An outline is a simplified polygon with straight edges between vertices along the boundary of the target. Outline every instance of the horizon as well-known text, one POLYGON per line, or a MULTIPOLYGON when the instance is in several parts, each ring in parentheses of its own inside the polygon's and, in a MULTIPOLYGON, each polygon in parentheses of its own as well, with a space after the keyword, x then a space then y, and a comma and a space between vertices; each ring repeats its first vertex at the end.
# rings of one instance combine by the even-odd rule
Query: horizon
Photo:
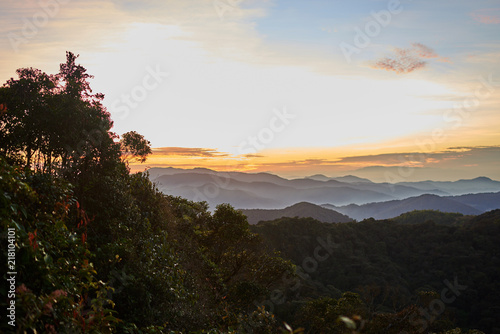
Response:
POLYGON ((52 0, 48 2, 0 3, 0 17, 4 23, 1 29, 0 80, 4 84, 18 68, 31 67, 56 74, 67 50, 80 55, 77 61, 95 78, 89 81, 93 91, 105 94, 104 102, 114 122, 113 131, 120 135, 133 129, 152 142, 153 153, 145 164, 130 164, 134 172, 152 166, 183 168, 206 168, 219 171, 266 172, 288 178, 321 174, 331 177, 354 175, 378 182, 451 181, 484 177, 500 180, 500 18, 500 4, 487 0, 474 2, 446 0, 441 2, 398 0, 343 3, 324 0, 195 0, 188 2, 164 1, 138 2, 52 0))
MULTIPOLYGON (((195 172, 198 170, 202 170, 220 173, 243 173, 252 175, 263 174, 268 174, 280 177, 287 180, 302 179, 317 177, 324 177, 330 179, 335 179, 349 177, 353 177, 367 180, 374 183, 399 183, 397 182, 387 182, 385 177, 376 178, 372 179, 354 174, 329 175, 321 174, 315 174, 303 176, 284 176, 271 171, 249 172, 244 172, 237 170, 216 170, 204 167, 182 168, 167 166, 142 166, 144 169, 136 168, 140 165, 134 165, 131 171, 135 173, 148 171, 152 169, 170 169, 195 172)), ((416 181, 410 181, 406 180, 401 182, 417 183, 420 182, 451 182, 475 180, 485 178, 492 181, 500 182, 500 180, 493 179, 489 177, 480 175, 472 178, 448 180, 436 179, 424 179, 416 181)), ((371 166, 374 167, 382 167, 380 166, 371 166)), ((144 165, 148 165, 146 162, 144 165)))

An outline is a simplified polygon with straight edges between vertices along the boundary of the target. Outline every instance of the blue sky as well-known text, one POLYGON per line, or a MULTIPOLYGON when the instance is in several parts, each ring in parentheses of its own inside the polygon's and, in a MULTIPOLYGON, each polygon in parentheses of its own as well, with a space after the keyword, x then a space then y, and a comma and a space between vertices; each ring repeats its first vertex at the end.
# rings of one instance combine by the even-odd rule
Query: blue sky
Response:
POLYGON ((443 168, 453 161, 459 173, 452 177, 485 175, 500 179, 499 161, 484 157, 484 147, 500 146, 500 3, 496 1, 407 1, 244 0, 138 1, 28 0, 22 2, 0 1, 0 80, 4 82, 15 75, 16 68, 33 66, 49 73, 57 72, 67 50, 80 55, 79 61, 94 77, 91 86, 106 95, 105 104, 114 119, 117 134, 135 129, 150 140, 157 153, 150 161, 152 165, 197 166, 273 172, 290 175, 323 173, 337 175, 368 166, 370 162, 346 164, 346 157, 377 156, 371 163, 394 168, 395 160, 380 161, 386 154, 401 154, 401 164, 411 164, 415 168, 443 168), (403 158, 412 152, 425 153, 427 159, 409 162, 403 158), (468 147, 466 162, 452 147, 468 147), (290 115, 287 123, 279 123, 278 113, 290 115), (372 13, 385 13, 380 22, 372 13), (470 164, 474 151, 478 164, 470 164), (423 141, 433 145, 422 146, 423 141))

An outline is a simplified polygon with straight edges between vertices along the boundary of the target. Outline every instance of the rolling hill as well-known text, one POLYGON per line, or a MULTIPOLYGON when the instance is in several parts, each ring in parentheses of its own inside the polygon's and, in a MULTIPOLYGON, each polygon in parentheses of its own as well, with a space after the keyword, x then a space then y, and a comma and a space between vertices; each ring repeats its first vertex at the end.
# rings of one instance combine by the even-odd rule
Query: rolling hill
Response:
POLYGON ((313 204, 305 202, 301 202, 283 209, 274 209, 269 210, 261 209, 253 209, 241 210, 247 217, 249 224, 256 224, 260 221, 265 221, 272 220, 284 217, 311 217, 321 222, 336 223, 340 223, 352 221, 351 218, 336 211, 313 204))

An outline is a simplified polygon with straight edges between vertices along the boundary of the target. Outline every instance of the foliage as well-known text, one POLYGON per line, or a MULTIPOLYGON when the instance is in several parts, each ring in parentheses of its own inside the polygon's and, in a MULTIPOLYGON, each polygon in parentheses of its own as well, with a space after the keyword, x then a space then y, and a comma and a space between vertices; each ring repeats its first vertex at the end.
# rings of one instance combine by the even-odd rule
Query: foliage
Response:
MULTIPOLYGON (((391 220, 380 221, 368 220, 357 223, 328 224, 305 218, 284 218, 273 221, 259 223, 251 229, 262 236, 270 250, 280 251, 282 255, 307 271, 300 283, 299 294, 292 296, 284 307, 290 308, 295 302, 302 302, 300 295, 307 294, 316 298, 323 296, 334 298, 338 290, 358 292, 371 315, 386 314, 382 317, 377 315, 375 323, 398 323, 397 319, 411 315, 415 321, 400 326, 424 327, 429 330, 443 331, 457 325, 466 328, 476 328, 490 333, 494 328, 500 288, 497 278, 500 274, 498 259, 490 255, 500 252, 500 244, 496 241, 500 230, 500 209, 479 216, 463 218, 460 224, 442 225, 430 221, 412 224, 398 224, 391 220), (440 295, 442 290, 453 284, 466 287, 442 302, 440 295), (407 312, 413 304, 426 311, 431 307, 437 307, 436 316, 420 318, 421 311, 407 312), (327 239, 333 245, 330 256, 325 256, 321 249, 327 239), (438 294, 429 300, 421 297, 420 291, 428 291, 438 294), (316 260, 316 266, 305 266, 307 256, 316 260), (444 311, 439 310, 439 302, 444 303, 444 311)), ((297 316, 292 311, 282 316, 286 321, 297 316)))
MULTIPOLYGON (((117 321, 111 309, 113 302, 106 297, 109 287, 97 278, 86 243, 86 217, 83 211, 79 211, 79 227, 69 228, 71 211, 78 211, 78 203, 72 194, 70 186, 62 180, 39 174, 27 176, 16 168, 10 166, 0 157, 1 204, 2 244, 6 243, 8 228, 14 228, 16 240, 15 259, 16 275, 16 323, 18 331, 33 330, 52 333, 110 332, 117 321)), ((2 252, 2 262, 7 264, 7 260, 2 252)), ((3 273, 3 280, 7 279, 7 272, 3 273)))
POLYGON ((103 94, 93 94, 86 80, 91 77, 82 66, 74 64, 77 56, 68 51, 66 63, 61 64, 61 71, 56 75, 49 75, 37 69, 27 68, 16 70, 20 79, 9 79, 0 90, 0 101, 7 110, 0 116, 0 138, 2 143, 0 152, 11 160, 20 160, 26 167, 50 173, 62 169, 73 173, 98 160, 103 159, 110 146, 114 145, 108 132, 112 125, 109 114, 102 105, 103 94))
POLYGON ((431 222, 437 223, 441 225, 456 225, 460 224, 469 217, 463 215, 459 213, 453 213, 443 212, 435 210, 416 210, 409 212, 405 213, 397 217, 390 219, 399 224, 420 224, 424 222, 431 222))
POLYGON ((302 325, 307 328, 307 333, 350 333, 347 327, 339 320, 348 317, 358 317, 366 315, 366 307, 357 294, 350 292, 346 292, 338 299, 333 299, 328 297, 324 297, 308 301, 301 307, 296 316, 296 323, 302 325))
POLYGON ((125 157, 125 159, 135 159, 142 163, 146 161, 148 155, 152 153, 150 142, 141 135, 135 131, 130 131, 122 135, 120 142, 122 153, 125 157))

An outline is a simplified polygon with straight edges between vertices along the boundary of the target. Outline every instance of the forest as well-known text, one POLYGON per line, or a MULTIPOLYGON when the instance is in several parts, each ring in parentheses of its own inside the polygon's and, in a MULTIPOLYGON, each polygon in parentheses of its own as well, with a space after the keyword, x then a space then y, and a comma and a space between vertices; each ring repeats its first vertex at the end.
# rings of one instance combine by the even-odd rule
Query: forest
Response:
POLYGON ((479 216, 443 215, 432 212, 413 212, 393 220, 340 223, 322 223, 309 218, 283 218, 250 226, 242 212, 224 203, 211 212, 206 204, 164 194, 149 180, 147 172, 131 173, 127 162, 132 160, 145 161, 151 152, 150 143, 134 130, 120 136, 112 132, 113 121, 103 104, 104 95, 91 90, 88 71, 76 62, 78 56, 68 51, 58 73, 53 75, 30 67, 17 70, 18 78, 8 80, 0 89, 0 195, 1 243, 4 250, 0 257, 4 268, 2 280, 13 283, 1 290, 2 313, 9 317, 0 324, 1 332, 32 333, 482 333, 498 333, 500 259, 499 248, 500 211, 492 211, 479 216))
MULTIPOLYGON (((478 328, 487 333, 498 333, 499 291, 500 264, 498 236, 500 232, 500 209, 477 216, 471 216, 433 211, 413 211, 390 220, 378 220, 368 219, 357 223, 353 222, 332 224, 320 222, 311 218, 284 218, 259 223, 251 229, 263 237, 268 248, 281 253, 283 257, 291 260, 299 268, 301 281, 286 290, 286 298, 275 304, 276 311, 293 324, 293 319, 299 319, 305 301, 303 297, 339 299, 347 290, 356 293, 362 302, 365 313, 373 323, 378 322, 378 317, 392 315, 398 312, 409 315, 406 326, 418 325, 407 332, 445 331, 452 323, 464 329, 478 328), (417 313, 421 318, 417 320, 417 313)), ((323 329, 323 323, 313 325, 323 329)))

